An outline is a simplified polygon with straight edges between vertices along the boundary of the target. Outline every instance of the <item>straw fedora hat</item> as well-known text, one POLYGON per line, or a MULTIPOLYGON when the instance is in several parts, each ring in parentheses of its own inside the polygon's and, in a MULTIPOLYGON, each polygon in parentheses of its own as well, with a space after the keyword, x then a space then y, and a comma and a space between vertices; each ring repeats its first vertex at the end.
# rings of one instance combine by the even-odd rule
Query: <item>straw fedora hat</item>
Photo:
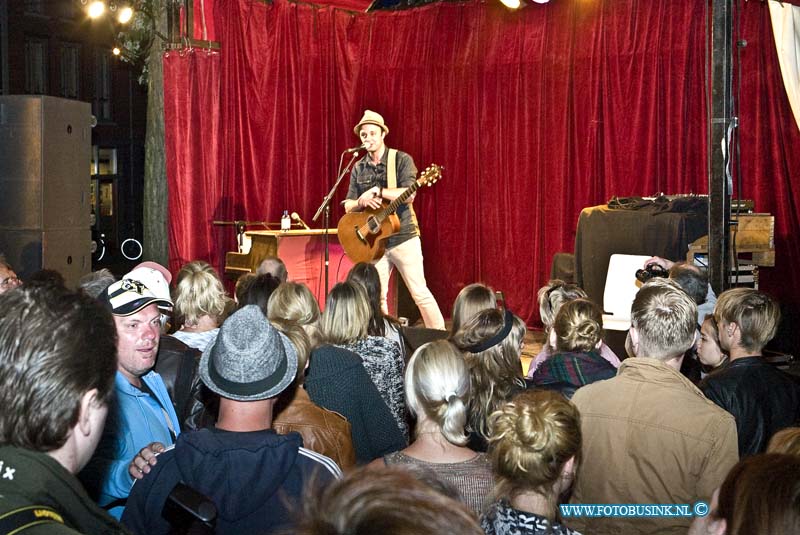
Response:
POLYGON ((361 127, 366 124, 372 124, 377 126, 383 130, 384 134, 388 134, 389 130, 384 121, 384 118, 379 114, 370 110, 365 110, 364 114, 360 121, 354 128, 354 133, 358 136, 361 127))

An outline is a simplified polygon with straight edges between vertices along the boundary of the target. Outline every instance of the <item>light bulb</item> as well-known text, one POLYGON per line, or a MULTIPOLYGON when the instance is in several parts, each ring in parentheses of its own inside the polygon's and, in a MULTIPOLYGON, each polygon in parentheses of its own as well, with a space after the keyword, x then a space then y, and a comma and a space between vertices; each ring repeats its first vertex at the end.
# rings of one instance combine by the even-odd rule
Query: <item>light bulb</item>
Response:
POLYGON ((133 16, 133 12, 132 8, 126 6, 126 7, 122 8, 119 13, 118 18, 119 23, 124 24, 129 22, 133 16))
POLYGON ((101 1, 98 0, 91 3, 88 8, 88 13, 89 17, 94 19, 100 17, 103 13, 105 9, 105 4, 101 1))

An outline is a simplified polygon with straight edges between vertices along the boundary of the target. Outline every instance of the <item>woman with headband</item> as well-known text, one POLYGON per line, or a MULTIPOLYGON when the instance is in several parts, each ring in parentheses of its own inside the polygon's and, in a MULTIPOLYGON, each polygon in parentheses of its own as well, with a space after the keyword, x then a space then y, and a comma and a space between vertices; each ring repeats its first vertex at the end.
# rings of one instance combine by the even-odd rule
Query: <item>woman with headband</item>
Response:
POLYGON ((459 491, 461 501, 478 514, 493 486, 492 469, 485 453, 477 453, 466 446, 468 438, 464 431, 467 418, 467 406, 470 395, 470 376, 463 357, 449 341, 439 340, 424 345, 415 351, 405 371, 405 389, 408 408, 417 419, 415 439, 409 447, 372 462, 371 466, 398 465, 411 465, 432 473, 459 491))
POLYGON ((470 436, 469 446, 477 451, 486 451, 489 434, 487 423, 488 416, 516 394, 524 390, 525 386, 520 358, 525 328, 524 322, 508 310, 487 309, 480 312, 464 324, 462 328, 453 336, 452 341, 464 354, 464 358, 470 371, 472 394, 469 406, 468 429, 470 436))

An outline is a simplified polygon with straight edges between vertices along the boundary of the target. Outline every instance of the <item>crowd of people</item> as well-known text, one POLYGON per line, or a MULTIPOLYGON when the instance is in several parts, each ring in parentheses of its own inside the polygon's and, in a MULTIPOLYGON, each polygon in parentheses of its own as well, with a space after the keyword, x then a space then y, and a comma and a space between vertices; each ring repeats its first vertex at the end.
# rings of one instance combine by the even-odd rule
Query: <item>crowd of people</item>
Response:
POLYGON ((616 355, 603 341, 601 311, 579 287, 554 279, 537 293, 546 342, 525 374, 521 360, 526 324, 484 283, 466 285, 455 300, 450 328, 419 347, 410 347, 397 320, 385 312, 379 271, 370 263, 360 263, 326 297, 323 310, 307 286, 294 282, 280 258, 268 257, 255 273, 240 278, 231 297, 213 266, 201 261, 188 262, 175 276, 155 262, 143 262, 118 280, 107 270, 89 273, 73 291, 54 275, 21 281, 4 260, 0 265, 0 533, 170 533, 193 528, 208 533, 392 534, 465 533, 505 534, 654 533, 709 534, 800 533, 800 381, 764 360, 763 349, 776 333, 781 314, 776 300, 756 289, 734 288, 715 297, 697 267, 651 258, 669 270, 670 277, 645 282, 633 302, 625 355, 616 355))

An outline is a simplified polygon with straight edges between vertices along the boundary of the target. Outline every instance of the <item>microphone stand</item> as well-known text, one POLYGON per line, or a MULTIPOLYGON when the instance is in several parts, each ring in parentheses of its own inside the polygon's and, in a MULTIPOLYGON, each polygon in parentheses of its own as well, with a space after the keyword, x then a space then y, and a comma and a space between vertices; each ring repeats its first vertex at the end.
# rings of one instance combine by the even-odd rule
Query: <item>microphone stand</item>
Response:
POLYGON ((326 299, 329 291, 329 238, 330 216, 330 202, 339 185, 358 157, 360 152, 357 150, 352 153, 353 156, 346 166, 342 170, 342 165, 344 157, 345 151, 340 155, 339 169, 337 180, 329 192, 324 198, 312 219, 315 223, 324 210, 324 255, 325 277, 325 297, 326 299))

